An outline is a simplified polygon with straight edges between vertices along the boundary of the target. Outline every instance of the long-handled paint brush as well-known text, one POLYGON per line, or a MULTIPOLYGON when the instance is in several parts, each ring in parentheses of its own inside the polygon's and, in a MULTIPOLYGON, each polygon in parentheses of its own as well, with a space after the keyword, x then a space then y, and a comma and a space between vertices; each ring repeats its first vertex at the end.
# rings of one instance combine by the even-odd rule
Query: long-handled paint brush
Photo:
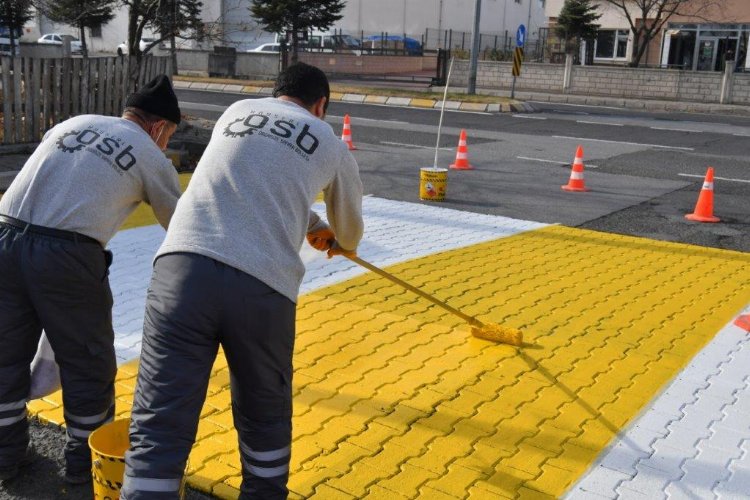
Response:
POLYGON ((520 330, 490 323, 484 323, 477 319, 464 313, 441 301, 433 296, 360 258, 356 256, 352 257, 346 256, 352 261, 406 289, 426 299, 468 322, 472 327, 472 335, 478 338, 518 346, 523 345, 522 334, 520 330))

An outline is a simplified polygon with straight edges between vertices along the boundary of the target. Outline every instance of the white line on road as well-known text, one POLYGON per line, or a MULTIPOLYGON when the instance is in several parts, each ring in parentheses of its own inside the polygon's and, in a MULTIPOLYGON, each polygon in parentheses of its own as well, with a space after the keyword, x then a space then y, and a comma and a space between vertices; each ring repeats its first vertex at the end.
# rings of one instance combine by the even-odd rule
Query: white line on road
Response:
MULTIPOLYGON (((728 178, 718 177, 714 177, 715 180, 721 180, 733 182, 748 183, 750 183, 750 180, 738 179, 728 178)), ((703 175, 689 174, 682 173, 678 173, 679 176, 688 177, 701 178, 705 178, 705 176, 703 175)))
POLYGON ((532 119, 539 120, 546 120, 549 118, 545 117, 532 116, 524 115, 519 115, 515 114, 511 116, 514 118, 532 119))
POLYGON ((699 131, 684 129, 675 128, 661 127, 649 127, 649 128, 654 130, 673 131, 682 132, 699 133, 699 131))
MULTIPOLYGON (((410 123, 404 121, 392 120, 375 119, 356 117, 352 117, 351 119, 353 123, 364 121, 383 123, 408 125, 410 123)), ((342 119, 343 121, 344 116, 328 115, 329 118, 342 119)))
POLYGON ((541 104, 546 105, 564 106, 575 107, 581 107, 603 109, 614 109, 621 110, 627 108, 621 107, 602 106, 594 105, 579 104, 561 103, 552 102, 534 101, 526 101, 528 102, 541 104))
POLYGON ((694 151, 694 148, 650 144, 639 143, 620 141, 597 139, 575 137, 563 136, 554 135, 553 138, 557 138, 575 140, 580 141, 602 142, 628 145, 671 149, 682 150, 689 151, 694 151))
POLYGON ((600 125, 615 126, 621 127, 625 125, 624 124, 614 123, 600 122, 592 121, 576 120, 577 123, 588 124, 600 125))
MULTIPOLYGON (((567 161, 559 161, 544 159, 534 158, 521 156, 517 156, 516 158, 525 160, 534 161, 544 162, 548 163, 552 163, 560 165, 566 165, 567 161)), ((585 167, 588 168, 598 168, 598 166, 594 165, 586 164, 585 167)))
POLYGON ((733 134, 734 136, 741 137, 750 137, 750 135, 746 134, 733 134))
MULTIPOLYGON (((399 146, 410 147, 415 148, 430 149, 434 150, 435 148, 431 146, 426 146, 404 143, 388 141, 380 141, 380 144, 399 146)), ((439 148, 440 150, 451 151, 454 149, 452 148, 439 148)))
POLYGON ((228 106, 200 103, 179 101, 179 105, 181 108, 205 111, 215 111, 222 112, 226 110, 228 106))

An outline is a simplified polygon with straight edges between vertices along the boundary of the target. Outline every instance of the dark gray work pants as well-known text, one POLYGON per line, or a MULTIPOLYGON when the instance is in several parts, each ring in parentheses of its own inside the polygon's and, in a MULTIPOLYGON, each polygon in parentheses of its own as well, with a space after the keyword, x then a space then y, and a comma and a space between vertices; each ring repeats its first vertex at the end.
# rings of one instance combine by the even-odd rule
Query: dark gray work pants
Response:
POLYGON ((67 435, 65 454, 67 471, 75 474, 91 470, 91 458, 87 440, 93 430, 112 419, 114 414, 114 380, 116 373, 116 362, 113 344, 114 337, 111 320, 112 297, 108 280, 108 270, 112 255, 96 243, 68 240, 36 234, 0 224, 0 467, 14 465, 24 456, 29 438, 26 416, 26 402, 30 388, 30 364, 35 354, 42 329, 45 330, 60 370, 67 435))
POLYGON ((130 428, 131 449, 126 453, 126 470, 121 496, 122 500, 143 500, 177 499, 187 457, 194 442, 200 413, 206 396, 210 373, 220 344, 223 348, 229 367, 234 425, 238 433, 243 477, 240 498, 269 500, 286 498, 291 439, 292 359, 294 341, 296 304, 256 278, 210 258, 190 253, 176 253, 160 256, 156 262, 147 298, 141 358, 130 428))

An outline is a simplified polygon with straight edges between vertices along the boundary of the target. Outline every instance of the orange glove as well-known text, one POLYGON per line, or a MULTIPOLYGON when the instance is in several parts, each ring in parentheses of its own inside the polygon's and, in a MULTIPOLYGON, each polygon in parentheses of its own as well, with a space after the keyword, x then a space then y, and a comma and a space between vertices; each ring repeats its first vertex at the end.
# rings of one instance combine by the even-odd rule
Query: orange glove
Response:
POLYGON ((336 255, 342 255, 346 257, 356 257, 357 255, 356 250, 347 250, 339 246, 338 242, 334 240, 332 245, 328 250, 327 254, 329 259, 336 255))
POLYGON ((335 241, 335 234, 328 226, 320 229, 307 233, 306 237, 309 244, 318 251, 325 251, 330 249, 335 241))

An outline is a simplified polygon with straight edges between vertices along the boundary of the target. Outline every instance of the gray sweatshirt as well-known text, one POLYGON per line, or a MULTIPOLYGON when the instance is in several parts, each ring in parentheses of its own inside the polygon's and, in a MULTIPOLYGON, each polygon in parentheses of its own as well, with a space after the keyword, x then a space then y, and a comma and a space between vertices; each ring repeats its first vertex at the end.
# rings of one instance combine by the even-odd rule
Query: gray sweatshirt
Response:
POLYGON ((309 227, 319 226, 316 216, 309 211, 318 194, 323 190, 329 222, 341 247, 352 250, 356 248, 363 234, 362 206, 362 186, 356 162, 344 143, 336 136, 330 126, 297 104, 273 98, 237 101, 217 121, 210 141, 185 193, 179 202, 165 240, 156 256, 177 252, 189 252, 207 256, 252 275, 295 302, 304 271, 299 252, 309 227))
POLYGON ((62 122, 50 130, 14 180, 0 202, 0 213, 37 225, 76 232, 97 239, 104 247, 128 216, 142 200, 150 204, 159 223, 166 229, 181 193, 177 173, 170 162, 145 131, 135 123, 121 118, 92 115, 81 115, 62 122))

